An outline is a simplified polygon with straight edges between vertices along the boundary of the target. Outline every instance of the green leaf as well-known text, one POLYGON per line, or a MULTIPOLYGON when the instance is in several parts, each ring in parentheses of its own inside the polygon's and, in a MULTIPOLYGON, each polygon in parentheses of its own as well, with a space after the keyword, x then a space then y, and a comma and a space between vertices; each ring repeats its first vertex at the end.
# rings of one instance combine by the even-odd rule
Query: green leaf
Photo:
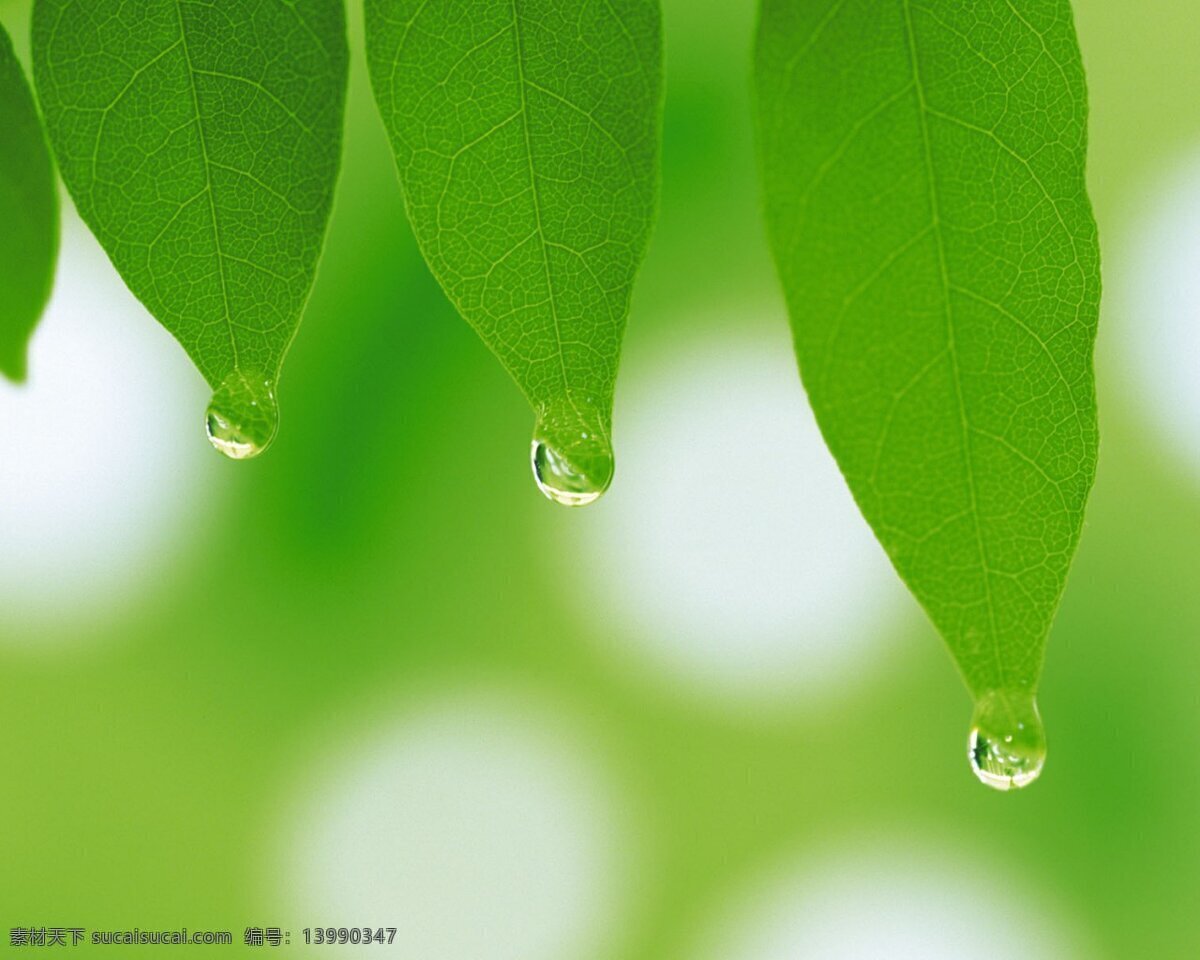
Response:
POLYGON ((36 0, 33 19, 34 77, 62 175, 79 210, 132 291, 183 346, 216 393, 207 417, 214 446, 237 459, 265 449, 276 431, 275 382, 307 301, 324 239, 339 162, 347 64, 344 13, 340 0, 36 0))
POLYGON ((802 375, 820 426, 863 512, 898 570, 945 638, 974 697, 1009 717, 1031 710, 1048 633, 1078 539, 1096 462, 1097 435, 1092 358, 1100 292, 1097 235, 1085 187, 1087 92, 1068 0, 978 0, 969 4, 906 0, 764 0, 756 53, 757 120, 770 239, 789 307, 802 375))
POLYGON ((393 147, 409 215, 422 253, 447 294, 516 381, 537 413, 533 468, 544 493, 560 502, 579 505, 598 498, 612 478, 611 411, 619 354, 635 274, 648 240, 656 202, 661 81, 660 14, 655 0, 365 0, 367 53, 374 92, 393 147))
POLYGON ((0 373, 17 382, 25 379, 27 343, 49 296, 58 249, 59 213, 53 167, 33 98, 7 32, 0 26, 0 170, 0 318, 0 373))

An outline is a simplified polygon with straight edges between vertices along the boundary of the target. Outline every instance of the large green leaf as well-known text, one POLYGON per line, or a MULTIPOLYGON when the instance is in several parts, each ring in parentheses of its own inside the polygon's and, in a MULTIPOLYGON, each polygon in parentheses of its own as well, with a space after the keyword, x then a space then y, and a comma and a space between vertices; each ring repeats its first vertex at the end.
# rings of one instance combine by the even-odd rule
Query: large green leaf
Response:
POLYGON ((57 253, 59 226, 58 203, 53 169, 40 122, 30 90, 8 34, 0 27, 0 140, 0 372, 14 381, 24 380, 27 343, 49 295, 57 253))
POLYGON ((592 502, 612 478, 611 417, 613 391, 633 281, 648 239, 656 198, 661 81, 659 8, 653 0, 366 0, 367 51, 373 88, 393 147, 411 222, 424 255, 447 294, 517 382, 537 413, 533 465, 543 492, 562 503, 592 502))
POLYGON ((770 239, 788 302, 802 375, 820 426, 863 512, 899 571, 945 638, 978 705, 972 751, 981 776, 1000 786, 1021 785, 1037 775, 1044 745, 1033 701, 1048 633, 1076 546, 1096 463, 1097 437, 1092 358, 1100 292, 1097 235, 1085 189, 1086 87, 1068 0, 977 0, 968 4, 900 0, 764 0, 756 53, 757 117, 770 239))
POLYGON ((322 247, 339 162, 347 61, 343 7, 340 0, 138 0, 36 0, 33 24, 35 79, 62 174, 79 210, 132 291, 183 346, 216 392, 207 417, 213 445, 234 458, 255 455, 271 441, 278 423, 274 384, 303 312, 322 247))

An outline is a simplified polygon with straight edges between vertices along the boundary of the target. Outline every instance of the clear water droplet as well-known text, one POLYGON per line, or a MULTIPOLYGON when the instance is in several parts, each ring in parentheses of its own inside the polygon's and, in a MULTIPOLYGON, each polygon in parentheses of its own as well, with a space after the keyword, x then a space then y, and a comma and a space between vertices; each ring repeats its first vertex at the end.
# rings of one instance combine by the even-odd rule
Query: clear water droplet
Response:
POLYGON ((973 771, 979 780, 988 786, 1001 791, 1023 788, 1037 779, 1043 768, 1047 752, 1044 728, 1033 694, 1027 691, 1000 691, 990 691, 978 700, 974 712, 968 746, 968 757, 973 771))
POLYGON ((206 412, 206 432, 214 448, 231 459, 239 460, 252 458, 263 452, 271 443, 278 428, 279 417, 273 382, 259 374, 236 371, 228 375, 214 394, 206 412))
POLYGON ((606 430, 598 429, 594 410, 586 407, 582 410, 573 405, 565 409, 552 410, 539 417, 531 449, 532 468, 537 485, 543 494, 554 502, 568 506, 584 506, 597 500, 607 489, 613 477, 614 461, 606 430))

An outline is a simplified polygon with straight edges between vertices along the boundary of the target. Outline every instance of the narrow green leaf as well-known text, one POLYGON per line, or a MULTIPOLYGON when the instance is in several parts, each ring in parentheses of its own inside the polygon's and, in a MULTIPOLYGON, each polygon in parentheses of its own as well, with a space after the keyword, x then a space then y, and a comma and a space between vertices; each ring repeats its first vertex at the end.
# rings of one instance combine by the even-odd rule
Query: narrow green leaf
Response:
POLYGON ((216 393, 208 412, 209 435, 217 449, 236 459, 255 455, 268 445, 277 427, 275 384, 311 288, 329 216, 339 160, 347 64, 344 13, 340 0, 35 0, 33 27, 35 80, 62 175, 79 210, 132 291, 179 341, 216 393))
POLYGON ((367 48, 372 85, 393 148, 411 222, 425 258, 447 294, 516 381, 538 415, 533 451, 535 477, 548 497, 570 505, 591 502, 605 490, 612 476, 611 410, 618 359, 634 278, 648 240, 656 200, 661 89, 660 14, 655 0, 365 0, 367 48))
POLYGON ((58 249, 59 213, 53 167, 33 98, 7 32, 0 26, 0 142, 0 341, 0 373, 17 382, 25 379, 27 343, 49 296, 58 249))
POLYGON ((757 117, 770 239, 788 302, 802 375, 820 426, 863 512, 901 574, 945 638, 979 707, 974 757, 981 776, 998 786, 1019 786, 1036 776, 1044 746, 1032 699, 1040 676, 1045 642, 1079 535, 1096 462, 1097 436, 1092 358, 1100 292, 1098 239, 1085 188, 1086 100, 1084 77, 1068 0, 978 0, 969 4, 895 0, 763 0, 756 56, 757 117), (996 745, 1000 727, 1017 734, 1009 746, 996 745))

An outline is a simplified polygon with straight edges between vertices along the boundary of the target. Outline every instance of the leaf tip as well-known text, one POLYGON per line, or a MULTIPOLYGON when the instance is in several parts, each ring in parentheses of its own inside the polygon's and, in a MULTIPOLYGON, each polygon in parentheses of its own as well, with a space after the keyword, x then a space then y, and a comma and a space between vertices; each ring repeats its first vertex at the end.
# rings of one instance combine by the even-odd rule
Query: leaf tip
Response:
POLYGON ((18 385, 24 384, 27 379, 27 349, 25 344, 21 344, 0 352, 0 373, 11 382, 18 385))

